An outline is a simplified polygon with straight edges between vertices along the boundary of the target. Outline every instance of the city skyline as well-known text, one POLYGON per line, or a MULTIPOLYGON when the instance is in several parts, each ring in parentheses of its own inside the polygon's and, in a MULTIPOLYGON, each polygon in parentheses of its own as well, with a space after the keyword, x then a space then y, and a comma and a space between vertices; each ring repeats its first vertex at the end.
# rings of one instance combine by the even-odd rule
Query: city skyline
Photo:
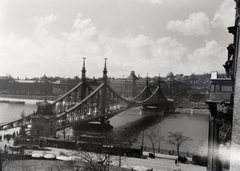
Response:
POLYGON ((159 75, 164 76, 171 71, 175 74, 180 74, 189 75, 193 73, 199 74, 208 73, 212 71, 224 71, 222 66, 227 58, 227 52, 226 47, 232 40, 232 36, 227 32, 227 27, 234 25, 235 5, 234 0, 214 1, 200 1, 183 0, 178 3, 172 0, 127 0, 115 1, 107 0, 95 1, 91 0, 85 1, 72 0, 67 2, 62 0, 57 1, 53 0, 49 1, 33 1, 27 0, 17 1, 15 0, 9 1, 4 0, 0 2, 0 46, 0 75, 5 75, 10 74, 13 78, 40 77, 44 75, 50 76, 73 77, 77 75, 80 76, 83 62, 82 57, 86 57, 86 63, 87 77, 101 77, 104 64, 104 58, 108 58, 107 63, 108 75, 115 78, 127 77, 132 70, 144 77, 148 74, 151 77, 159 75))

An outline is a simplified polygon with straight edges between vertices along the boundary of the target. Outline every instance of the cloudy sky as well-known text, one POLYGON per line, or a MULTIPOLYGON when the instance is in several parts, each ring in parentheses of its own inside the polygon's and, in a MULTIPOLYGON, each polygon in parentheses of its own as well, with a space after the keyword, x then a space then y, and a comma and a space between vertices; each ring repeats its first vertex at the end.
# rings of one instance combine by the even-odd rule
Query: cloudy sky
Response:
POLYGON ((227 27, 234 25, 235 5, 233 0, 122 0, 4 0, 0 0, 0 76, 4 76, 9 74, 13 77, 28 78, 44 76, 42 75, 68 77, 81 76, 82 63, 83 61, 82 57, 86 57, 87 77, 101 77, 104 64, 104 58, 108 58, 107 62, 108 76, 115 77, 127 77, 132 70, 144 77, 148 74, 150 76, 165 76, 170 70, 175 74, 181 74, 188 75, 192 73, 200 74, 215 71, 224 72, 222 65, 227 60, 227 52, 226 48, 233 39, 232 35, 228 33, 227 27))

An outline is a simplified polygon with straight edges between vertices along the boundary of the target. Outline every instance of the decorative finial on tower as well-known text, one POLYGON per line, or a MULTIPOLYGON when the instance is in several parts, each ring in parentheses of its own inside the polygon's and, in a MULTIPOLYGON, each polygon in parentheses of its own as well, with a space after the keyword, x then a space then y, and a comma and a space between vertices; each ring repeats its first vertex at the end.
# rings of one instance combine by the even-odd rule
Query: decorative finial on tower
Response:
POLYGON ((160 74, 159 72, 159 75, 158 84, 160 87, 160 80, 161 82, 160 74))
POLYGON ((107 71, 106 60, 109 58, 104 58, 105 61, 103 73, 103 81, 106 82, 107 80, 107 71))
POLYGON ((86 57, 83 57, 83 62, 82 75, 82 81, 85 81, 86 77, 86 72, 85 65, 85 61, 86 57))

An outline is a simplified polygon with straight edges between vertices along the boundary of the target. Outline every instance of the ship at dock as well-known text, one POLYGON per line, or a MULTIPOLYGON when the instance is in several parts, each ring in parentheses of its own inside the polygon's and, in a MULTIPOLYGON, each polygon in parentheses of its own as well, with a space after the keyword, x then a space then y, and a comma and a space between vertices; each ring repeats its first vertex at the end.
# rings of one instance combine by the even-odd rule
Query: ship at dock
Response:
POLYGON ((0 103, 4 103, 13 104, 25 104, 25 101, 20 101, 6 100, 0 100, 0 103))

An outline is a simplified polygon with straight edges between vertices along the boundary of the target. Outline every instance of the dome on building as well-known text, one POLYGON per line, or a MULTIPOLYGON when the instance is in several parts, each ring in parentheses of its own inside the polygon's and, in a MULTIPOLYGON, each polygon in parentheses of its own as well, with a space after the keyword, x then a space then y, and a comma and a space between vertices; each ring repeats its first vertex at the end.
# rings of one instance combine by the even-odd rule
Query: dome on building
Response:
POLYGON ((51 103, 50 103, 45 100, 46 101, 41 102, 39 105, 39 107, 44 108, 48 107, 46 106, 51 106, 51 103))
POLYGON ((174 74, 171 72, 169 72, 166 77, 174 77, 174 74))
POLYGON ((50 103, 45 100, 45 101, 39 104, 38 106, 37 113, 45 115, 52 115, 53 114, 52 111, 52 107, 51 103, 50 103))
POLYGON ((150 84, 154 84, 155 82, 155 80, 153 79, 151 79, 150 84))
POLYGON ((172 81, 175 80, 174 74, 171 72, 169 72, 166 77, 167 82, 168 81, 172 81))

